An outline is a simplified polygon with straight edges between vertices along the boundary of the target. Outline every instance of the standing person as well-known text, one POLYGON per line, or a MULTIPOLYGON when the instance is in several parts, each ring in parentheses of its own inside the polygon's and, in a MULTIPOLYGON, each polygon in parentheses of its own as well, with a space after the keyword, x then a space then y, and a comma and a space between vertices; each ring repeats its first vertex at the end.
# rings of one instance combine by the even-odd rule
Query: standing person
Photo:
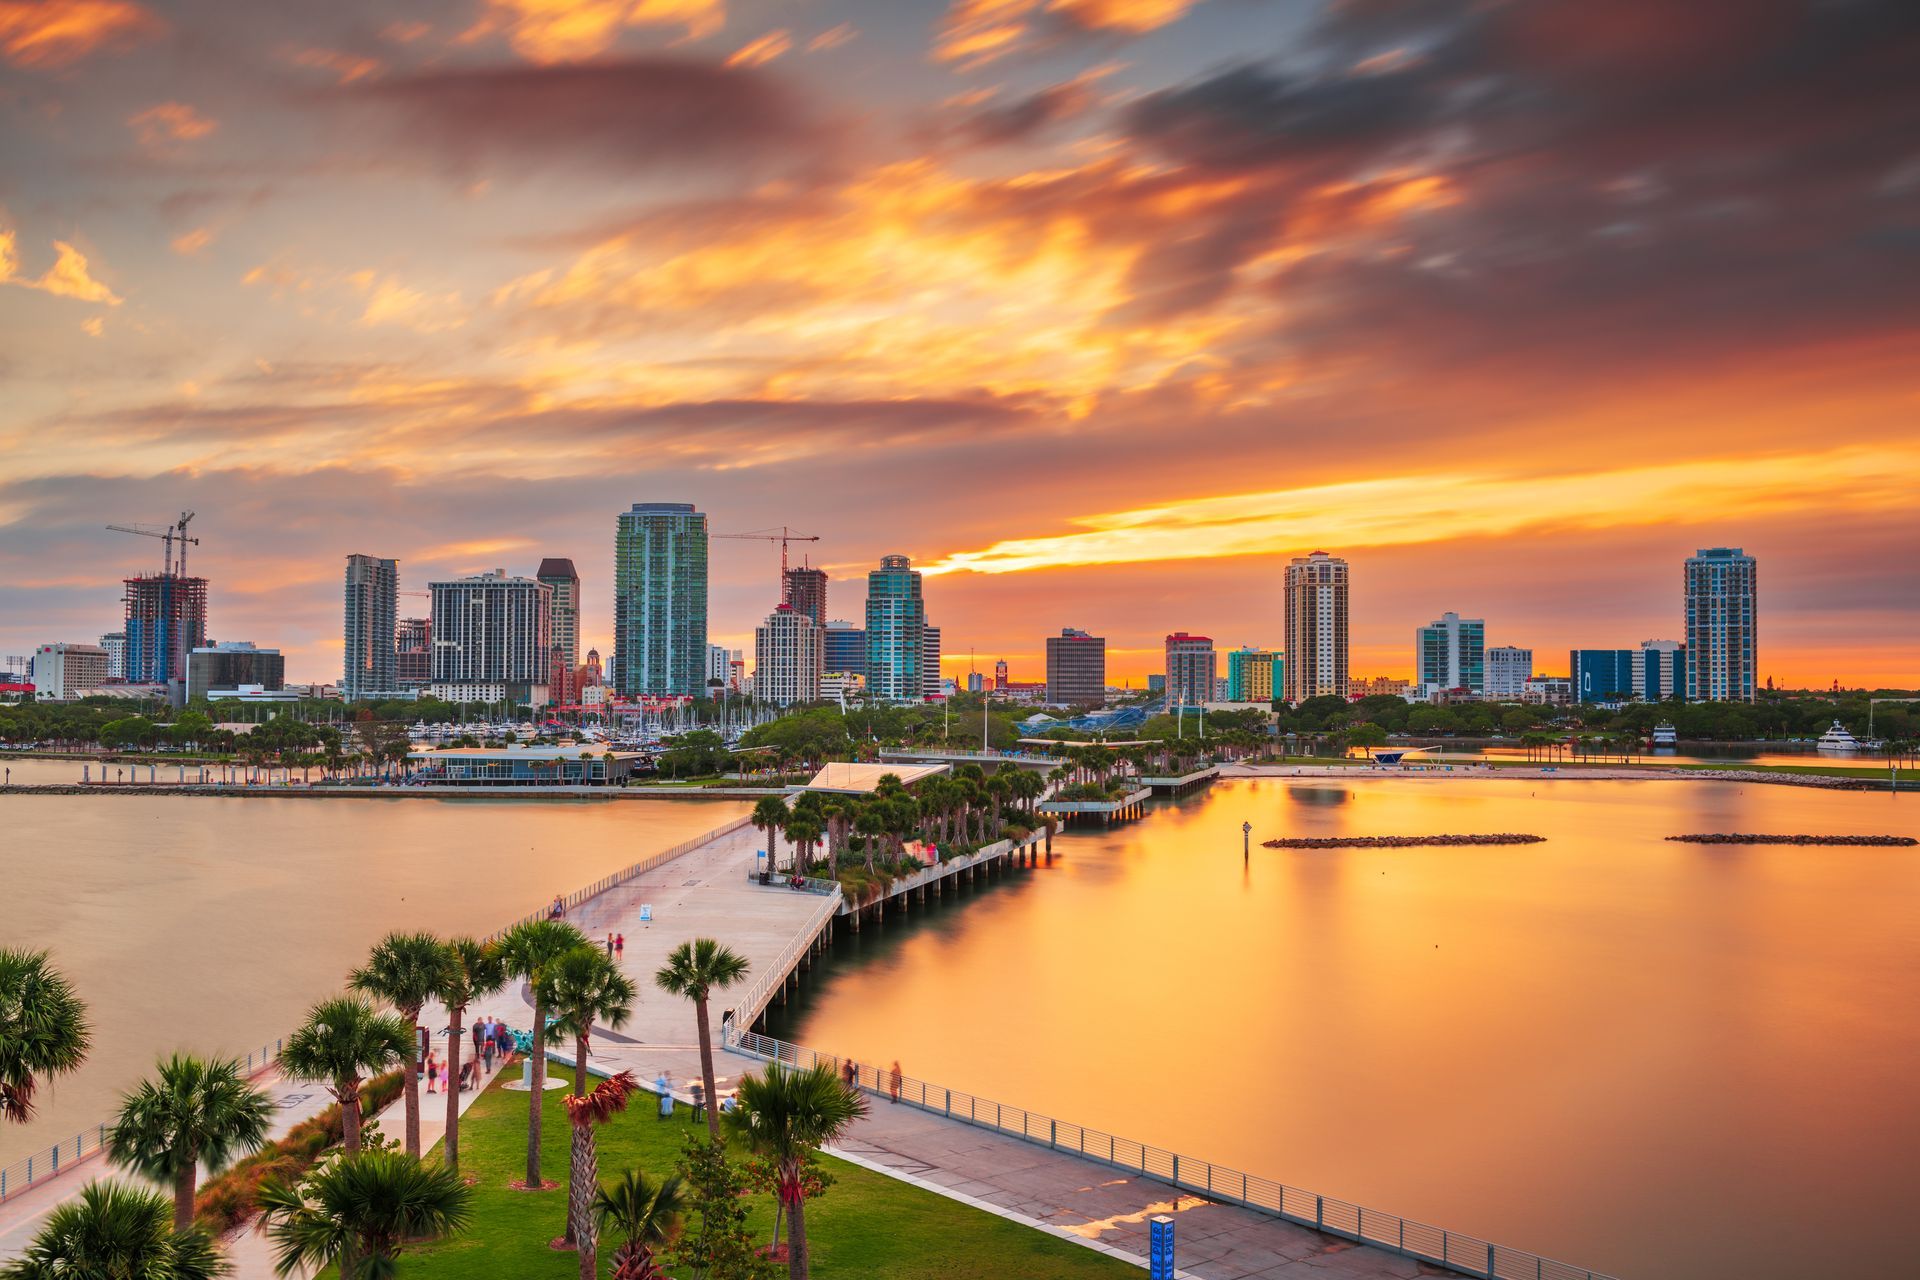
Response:
POLYGON ((624 933, 616 933, 615 938, 615 950, 616 958, 623 959, 624 953, 624 933))
POLYGON ((901 1094, 902 1080, 901 1066, 897 1058, 892 1064, 889 1073, 888 1084, 890 1099, 893 1103, 898 1103, 901 1094))
POLYGON ((605 938, 605 948, 608 958, 612 958, 614 953, 614 942, 612 933, 608 932, 605 938))
POLYGON ((670 1078, 668 1072, 662 1071, 656 1078, 655 1085, 659 1098, 658 1119, 665 1120, 671 1117, 673 1112, 673 1099, 670 1089, 670 1078))
POLYGON ((502 1023, 497 1028, 496 1039, 503 1065, 507 1059, 511 1057, 514 1050, 514 1042, 510 1030, 502 1023))
POLYGON ((431 1095, 437 1092, 436 1087, 439 1075, 439 1065, 435 1056, 430 1051, 426 1061, 427 1093, 431 1095))
POLYGON ((483 1072, 491 1072, 493 1065, 493 1059, 496 1046, 493 1021, 490 1015, 482 1025, 482 1039, 480 1048, 482 1068, 483 1072))
POLYGON ((482 1042, 485 1032, 485 1023, 477 1016, 471 1028, 471 1035, 475 1056, 479 1054, 482 1048, 482 1042))

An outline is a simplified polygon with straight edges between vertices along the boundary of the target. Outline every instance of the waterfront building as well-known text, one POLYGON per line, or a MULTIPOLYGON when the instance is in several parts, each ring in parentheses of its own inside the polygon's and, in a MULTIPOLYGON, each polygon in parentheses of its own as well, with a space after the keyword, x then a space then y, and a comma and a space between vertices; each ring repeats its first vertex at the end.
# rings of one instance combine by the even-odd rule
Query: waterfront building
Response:
POLYGON ((543 707, 550 701, 549 685, 538 682, 468 681, 434 681, 421 691, 421 697, 458 704, 543 707))
POLYGON ((1624 701, 1634 697, 1633 668, 1634 651, 1627 649, 1576 649, 1569 652, 1571 695, 1578 702, 1603 703, 1624 701))
POLYGON ((1521 698, 1527 682, 1532 676, 1532 649, 1512 646, 1496 646, 1486 650, 1486 677, 1485 694, 1490 700, 1515 701, 1521 698))
POLYGON ((537 580, 551 588, 549 619, 549 633, 552 647, 560 652, 571 684, 571 673, 579 664, 580 578, 572 560, 565 558, 543 558, 535 575, 537 580))
POLYGON ((1631 669, 1632 686, 1636 696, 1648 701, 1686 700, 1688 688, 1687 671, 1688 664, 1687 647, 1680 642, 1669 640, 1644 640, 1632 654, 1631 669))
POLYGON ((401 690, 416 689, 432 681, 431 622, 429 618, 404 618, 397 622, 395 644, 395 687, 401 690))
POLYGON ((109 678, 109 654, 103 646, 81 643, 53 643, 40 645, 32 655, 31 682, 37 699, 67 699, 83 695, 106 683, 109 678))
POLYGON ((823 647, 823 666, 826 671, 856 674, 864 679, 867 664, 865 631, 844 620, 829 620, 824 624, 823 647))
POLYGON ((108 654, 108 680, 124 680, 126 672, 125 662, 126 644, 126 635, 124 631, 109 632, 99 638, 99 646, 108 654))
POLYGON ((1573 701, 1571 677, 1536 675, 1526 681, 1522 696, 1524 702, 1543 705, 1568 705, 1573 701))
POLYGON ((520 689, 541 690, 538 701, 544 703, 551 670, 550 604, 552 588, 534 578, 507 575, 504 570, 429 583, 432 602, 433 686, 506 685, 509 695, 520 689))
MULTIPOLYGON (((398 687, 396 647, 398 559, 355 554, 347 556, 344 587, 343 632, 344 671, 340 687, 344 701, 355 701, 373 694, 388 694, 398 687)), ((201 688, 215 687, 202 683, 201 688)))
POLYGON ((930 625, 925 628, 923 644, 923 656, 922 697, 928 699, 937 698, 944 695, 945 688, 941 673, 941 629, 930 625))
POLYGON ((1431 697, 1442 690, 1463 690, 1481 697, 1486 691, 1484 620, 1465 619, 1450 610, 1433 623, 1416 630, 1416 680, 1423 697, 1431 697))
POLYGON ((820 701, 824 631, 811 615, 783 602, 756 628, 753 685, 755 700, 783 707, 820 701))
POLYGON ((285 659, 278 649, 261 649, 250 642, 226 641, 194 649, 190 655, 186 696, 216 699, 223 694, 236 697, 243 688, 265 693, 277 693, 285 689, 285 659))
POLYGON ((708 533, 706 516, 687 503, 637 503, 619 517, 616 535, 614 587, 615 662, 612 682, 621 696, 652 695, 689 696, 705 693, 708 634, 708 533))
POLYGON ((804 566, 786 570, 783 588, 783 600, 797 611, 811 618, 818 627, 823 628, 827 625, 826 608, 828 578, 823 570, 804 566))
POLYGON ((1284 594, 1286 665, 1283 680, 1284 700, 1295 705, 1314 696, 1346 696, 1348 682, 1350 573, 1347 561, 1316 550, 1307 556, 1292 558, 1286 570, 1284 594))
POLYGON ((1271 650, 1244 646, 1228 653, 1227 689, 1224 700, 1229 702, 1270 704, 1273 698, 1275 686, 1273 675, 1277 655, 1271 650))
POLYGON ((408 758, 416 765, 409 782, 418 785, 504 786, 619 785, 627 779, 635 763, 642 758, 640 752, 584 751, 577 747, 543 747, 514 745, 498 748, 456 748, 414 751, 408 758))
POLYGON ((1757 562, 1740 548, 1703 548, 1685 562, 1684 588, 1689 699, 1705 701, 1754 701, 1756 694, 1757 646, 1757 562))
POLYGON ((1009 665, 1005 659, 996 660, 994 671, 994 689, 1003 690, 1007 688, 1010 678, 1009 665))
POLYGON ((1353 700, 1373 696, 1393 696, 1405 698, 1411 686, 1409 680, 1393 677, 1350 677, 1348 697, 1353 700))
POLYGON ((124 580, 126 650, 123 664, 127 683, 167 685, 184 679, 187 656, 193 648, 206 644, 208 579, 165 573, 156 575, 142 575, 124 580))
POLYGON ((1046 658, 1046 703, 1058 706, 1099 706, 1104 704, 1106 680, 1105 639, 1074 628, 1063 628, 1059 635, 1047 637, 1045 644, 1046 658))
POLYGON ((884 555, 879 567, 869 572, 866 608, 867 688, 870 696, 888 702, 917 702, 925 696, 926 680, 925 650, 927 631, 921 577, 906 555, 884 555))
POLYGON ((1166 695, 1173 703, 1192 706, 1216 700, 1217 658, 1211 637, 1176 632, 1165 637, 1166 695))

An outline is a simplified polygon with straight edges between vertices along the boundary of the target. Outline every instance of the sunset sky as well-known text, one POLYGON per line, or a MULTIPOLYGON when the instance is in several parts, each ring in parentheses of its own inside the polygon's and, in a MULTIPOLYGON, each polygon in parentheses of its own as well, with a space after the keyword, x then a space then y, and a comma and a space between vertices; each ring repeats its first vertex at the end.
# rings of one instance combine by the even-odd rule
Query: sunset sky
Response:
MULTIPOLYGON (((1681 637, 1681 561, 1698 546, 1739 545, 1760 558, 1760 676, 1788 684, 1920 684, 1920 8, 1909 0, 389 0, 0 0, 0 656, 118 629, 120 578, 158 567, 158 544, 102 529, 195 511, 213 636, 282 647, 298 680, 339 679, 342 561, 352 552, 400 557, 403 584, 569 555, 584 576, 586 641, 609 649, 614 518, 633 501, 694 501, 720 533, 784 524, 822 537, 803 551, 832 573, 829 614, 859 620, 867 566, 894 551, 920 562, 952 675, 1007 656, 1017 678, 1039 679, 1042 636, 1070 625, 1108 636, 1115 680, 1157 672, 1166 631, 1278 647, 1285 560, 1322 547, 1353 562, 1354 674, 1409 674, 1415 627, 1448 609, 1488 619, 1488 643, 1532 645, 1538 671, 1565 673, 1566 649, 1681 637)), ((776 547, 714 543, 712 638, 745 647, 776 593, 776 547)))

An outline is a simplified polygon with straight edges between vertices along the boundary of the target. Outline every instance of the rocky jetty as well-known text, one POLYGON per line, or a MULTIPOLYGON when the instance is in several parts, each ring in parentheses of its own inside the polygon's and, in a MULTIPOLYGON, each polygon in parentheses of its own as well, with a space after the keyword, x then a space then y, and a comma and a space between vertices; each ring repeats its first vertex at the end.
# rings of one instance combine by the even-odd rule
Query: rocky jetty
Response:
POLYGON ((1906 836, 1878 835, 1835 835, 1724 833, 1672 835, 1665 838, 1670 841, 1701 844, 1904 847, 1920 845, 1920 839, 1906 836))
POLYGON ((1262 847, 1301 849, 1361 848, 1385 848, 1445 846, 1513 845, 1545 842, 1546 837, 1530 834, 1495 833, 1491 834, 1459 834, 1416 836, 1374 836, 1282 838, 1264 841, 1262 847))

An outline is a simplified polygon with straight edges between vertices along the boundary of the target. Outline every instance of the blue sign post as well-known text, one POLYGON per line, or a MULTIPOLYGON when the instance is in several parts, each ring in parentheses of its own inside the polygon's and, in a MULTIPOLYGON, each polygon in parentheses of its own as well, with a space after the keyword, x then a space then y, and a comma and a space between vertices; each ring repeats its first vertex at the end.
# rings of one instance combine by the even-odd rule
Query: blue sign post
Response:
POLYGON ((1158 1215, 1150 1220, 1150 1246, 1149 1250, 1150 1280, 1175 1280, 1175 1225, 1172 1216, 1158 1215))

